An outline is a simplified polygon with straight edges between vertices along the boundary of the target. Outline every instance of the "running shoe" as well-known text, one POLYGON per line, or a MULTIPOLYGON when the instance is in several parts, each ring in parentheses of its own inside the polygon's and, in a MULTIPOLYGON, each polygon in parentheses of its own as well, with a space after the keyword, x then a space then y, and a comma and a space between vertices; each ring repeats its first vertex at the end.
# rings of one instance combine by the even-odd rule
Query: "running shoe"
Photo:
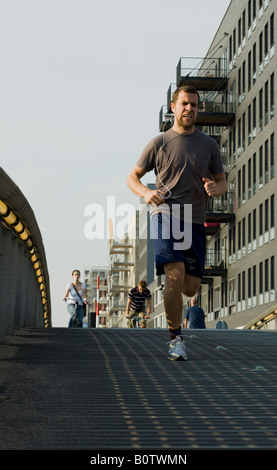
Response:
POLYGON ((168 359, 172 361, 179 361, 188 360, 185 348, 185 341, 180 338, 182 337, 176 337, 175 339, 169 342, 168 359))

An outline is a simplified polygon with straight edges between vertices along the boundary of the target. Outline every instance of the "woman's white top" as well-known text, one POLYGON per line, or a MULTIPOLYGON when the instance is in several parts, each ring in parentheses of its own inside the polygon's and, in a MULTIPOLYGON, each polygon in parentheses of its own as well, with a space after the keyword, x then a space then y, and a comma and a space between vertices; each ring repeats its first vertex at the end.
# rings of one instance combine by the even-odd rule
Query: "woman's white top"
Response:
POLYGON ((71 303, 75 304, 77 301, 79 305, 82 305, 82 300, 79 298, 81 297, 83 299, 83 292, 85 288, 86 290, 86 285, 85 283, 81 283, 82 285, 82 287, 80 291, 78 291, 78 292, 80 296, 79 297, 72 283, 69 283, 66 287, 66 291, 68 288, 69 292, 67 299, 67 302, 73 304, 71 303))

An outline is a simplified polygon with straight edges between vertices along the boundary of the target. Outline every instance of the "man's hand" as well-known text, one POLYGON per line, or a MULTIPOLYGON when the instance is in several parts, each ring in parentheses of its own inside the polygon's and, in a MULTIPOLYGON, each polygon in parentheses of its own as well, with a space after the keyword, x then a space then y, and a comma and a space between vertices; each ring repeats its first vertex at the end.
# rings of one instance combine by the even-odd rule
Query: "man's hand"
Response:
POLYGON ((157 206, 163 203, 164 201, 164 199, 160 193, 156 190, 151 190, 148 188, 146 188, 146 189, 143 196, 146 203, 147 204, 153 204, 157 206))
POLYGON ((217 181, 211 180, 207 178, 201 178, 204 183, 204 187, 209 197, 218 197, 225 193, 227 189, 227 185, 226 180, 222 178, 217 181))

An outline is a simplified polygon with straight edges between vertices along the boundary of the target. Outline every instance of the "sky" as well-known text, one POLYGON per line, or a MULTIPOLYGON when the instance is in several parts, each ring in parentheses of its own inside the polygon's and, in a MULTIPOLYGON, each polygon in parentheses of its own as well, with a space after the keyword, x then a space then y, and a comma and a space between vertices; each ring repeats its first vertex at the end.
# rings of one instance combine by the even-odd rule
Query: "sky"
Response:
MULTIPOLYGON (((54 327, 67 326, 69 317, 63 297, 73 269, 80 269, 84 281, 84 270, 97 266, 108 266, 108 243, 109 233, 106 222, 108 210, 118 215, 120 210, 138 209, 139 201, 126 186, 126 179, 148 141, 159 133, 159 111, 166 102, 168 86, 176 81, 176 68, 180 57, 204 57, 228 7, 230 0, 143 0, 107 0, 103 2, 94 0, 0 0, 0 46, 1 54, 0 95, 0 165, 25 195, 33 210, 42 235, 50 278, 52 321, 54 327), (105 222, 104 234, 98 231, 99 223, 90 224, 99 209, 99 219, 105 222)), ((154 182, 153 174, 143 178, 143 184, 154 182)), ((120 216, 116 215, 115 222, 120 221, 120 216)))

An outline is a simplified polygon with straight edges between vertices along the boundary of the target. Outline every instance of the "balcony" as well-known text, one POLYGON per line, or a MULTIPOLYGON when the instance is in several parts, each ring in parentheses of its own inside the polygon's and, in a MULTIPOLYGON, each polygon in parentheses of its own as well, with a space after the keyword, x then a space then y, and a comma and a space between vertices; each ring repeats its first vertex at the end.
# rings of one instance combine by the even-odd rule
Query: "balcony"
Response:
MULTIPOLYGON (((200 99, 200 105, 198 115, 196 121, 196 126, 207 126, 226 127, 231 125, 235 118, 235 109, 234 94, 230 92, 229 93, 216 91, 205 93, 199 91, 200 99)), ((169 129, 173 123, 173 113, 171 112, 170 105, 163 105, 160 110, 159 117, 159 129, 161 132, 169 129), (172 119, 166 119, 170 117, 172 119)))
POLYGON ((113 294, 122 293, 128 293, 132 287, 130 286, 117 285, 113 285, 110 290, 110 293, 115 293, 113 294))
POLYGON ((228 81, 227 74, 227 61, 221 58, 209 57, 204 58, 194 57, 181 57, 178 63, 176 71, 176 82, 178 86, 188 85, 193 86, 200 91, 226 90, 228 81))
POLYGON ((110 314, 111 314, 122 311, 126 311, 126 305, 119 304, 115 304, 110 307, 109 306, 109 310, 110 314))
POLYGON ((220 223, 218 222, 205 222, 205 230, 206 236, 212 236, 217 232, 220 227, 220 223))
POLYGON ((227 60, 222 58, 208 57, 204 58, 194 57, 181 57, 177 66, 176 73, 176 84, 172 83, 169 88, 167 94, 167 105, 163 105, 160 111, 159 126, 160 131, 168 130, 171 126, 173 121, 168 121, 164 118, 166 113, 171 113, 170 105, 173 93, 176 88, 184 85, 194 86, 199 91, 201 103, 196 124, 199 126, 220 126, 224 127, 229 126, 233 123, 235 116, 235 94, 228 91, 228 79, 227 75, 228 71, 227 60))
POLYGON ((130 252, 128 251, 133 248, 133 245, 129 243, 119 243, 112 240, 111 243, 110 249, 110 253, 119 253, 124 252, 125 254, 130 252))
POLYGON ((227 274, 226 261, 226 255, 227 257, 226 249, 222 248, 218 249, 209 249, 211 248, 207 249, 207 250, 205 258, 204 277, 208 277, 223 276, 227 274))
POLYGON ((163 105, 160 110, 159 115, 159 130, 160 132, 164 132, 168 130, 172 127, 173 123, 173 114, 170 109, 170 105, 168 111, 168 105, 163 105), (171 119, 167 119, 170 115, 171 119))
POLYGON ((205 223, 225 223, 230 221, 234 219, 235 215, 235 192, 231 191, 226 193, 222 196, 218 198, 208 198, 207 205, 207 209, 205 223))
POLYGON ((206 94, 199 92, 201 101, 197 118, 196 125, 203 126, 218 126, 225 127, 230 126, 233 122, 235 118, 235 106, 233 93, 221 92, 216 91, 206 94))

